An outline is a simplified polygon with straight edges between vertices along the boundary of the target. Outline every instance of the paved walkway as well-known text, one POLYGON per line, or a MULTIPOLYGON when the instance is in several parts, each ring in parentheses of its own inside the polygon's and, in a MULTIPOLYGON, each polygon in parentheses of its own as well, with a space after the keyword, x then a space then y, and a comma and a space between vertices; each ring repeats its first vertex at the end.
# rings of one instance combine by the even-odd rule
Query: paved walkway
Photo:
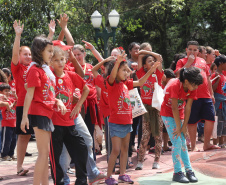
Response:
MULTIPOLYGON (((205 152, 189 152, 190 157, 193 169, 194 169, 199 182, 195 184, 208 185, 212 184, 217 185, 226 185, 226 149, 221 149, 217 150, 213 150, 205 152)), ((151 169, 154 158, 154 154, 147 154, 143 170, 138 171, 134 170, 137 163, 137 156, 135 152, 133 157, 134 167, 127 170, 127 172, 132 178, 136 182, 133 184, 140 185, 169 185, 180 184, 178 183, 172 182, 173 169, 173 165, 170 151, 161 156, 160 161, 160 169, 156 170, 151 169)), ((31 141, 33 142, 29 142, 28 152, 33 153, 32 157, 25 157, 24 168, 28 168, 30 171, 26 176, 22 177, 16 175, 16 161, 0 161, 0 175, 5 179, 0 182, 1 185, 32 185, 34 166, 37 156, 37 151, 35 141, 31 141)), ((107 170, 106 154, 104 150, 102 155, 97 155, 97 165, 100 170, 105 171, 107 170)), ((75 177, 73 175, 69 175, 71 180, 71 184, 74 184, 75 177)), ((202 144, 199 142, 197 142, 198 149, 202 149, 202 144)), ((50 176, 50 185, 53 185, 53 183, 50 176)), ((114 175, 115 179, 118 176, 114 175)))

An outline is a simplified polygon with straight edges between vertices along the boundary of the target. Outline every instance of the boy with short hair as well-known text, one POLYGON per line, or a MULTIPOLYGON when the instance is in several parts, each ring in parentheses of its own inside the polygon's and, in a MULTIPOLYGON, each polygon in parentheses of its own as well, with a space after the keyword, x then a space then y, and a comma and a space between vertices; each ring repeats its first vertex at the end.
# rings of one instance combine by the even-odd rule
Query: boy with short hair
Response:
POLYGON ((16 160, 16 158, 14 156, 14 152, 16 145, 16 135, 15 131, 16 123, 16 114, 15 107, 16 101, 10 98, 10 88, 9 84, 2 83, 1 85, 0 83, 0 94, 5 95, 0 97, 2 102, 0 105, 0 109, 2 112, 2 118, 3 116, 2 123, 2 138, 1 136, 2 146, 1 153, 2 161, 16 160))
POLYGON ((213 94, 212 85, 210 81, 210 77, 209 68, 207 65, 205 60, 199 57, 198 58, 199 48, 198 50, 199 45, 197 41, 190 41, 187 43, 186 54, 187 52, 187 57, 180 59, 177 63, 175 71, 178 75, 180 70, 184 68, 188 68, 192 66, 199 68, 201 72, 201 74, 203 78, 203 84, 198 87, 197 92, 197 100, 194 100, 192 105, 190 117, 188 123, 188 131, 190 136, 191 142, 191 150, 193 151, 197 151, 196 145, 196 141, 197 123, 201 120, 205 120, 204 133, 204 144, 203 149, 204 151, 214 149, 218 149, 219 147, 215 145, 210 145, 210 140, 212 132, 215 119, 215 113, 213 103, 215 103, 215 100, 213 94))

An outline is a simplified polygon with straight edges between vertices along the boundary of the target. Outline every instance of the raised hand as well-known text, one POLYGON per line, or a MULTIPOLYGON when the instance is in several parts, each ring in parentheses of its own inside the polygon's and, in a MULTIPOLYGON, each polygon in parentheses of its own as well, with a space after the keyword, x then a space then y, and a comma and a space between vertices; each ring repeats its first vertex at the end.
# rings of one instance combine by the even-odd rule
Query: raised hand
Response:
POLYGON ((60 20, 57 19, 57 21, 62 29, 67 28, 67 23, 69 19, 69 16, 68 18, 67 14, 64 13, 63 15, 60 15, 60 20))
POLYGON ((21 35, 23 31, 24 25, 24 23, 22 26, 19 19, 19 23, 18 24, 16 20, 15 20, 13 25, 16 35, 21 35))
POLYGON ((49 29, 49 33, 54 34, 55 32, 55 30, 56 24, 54 20, 51 20, 49 24, 48 25, 49 29))
POLYGON ((196 57, 192 54, 190 54, 188 58, 188 62, 190 65, 194 62, 195 58, 196 57))
POLYGON ((117 61, 115 62, 120 63, 122 62, 122 61, 126 59, 127 53, 126 55, 124 50, 123 53, 118 55, 117 57, 117 61))
POLYGON ((85 43, 85 48, 91 50, 95 49, 94 48, 94 46, 90 43, 86 41, 83 40, 81 41, 85 43))
POLYGON ((116 58, 114 56, 110 56, 103 61, 108 62, 114 60, 116 58))
POLYGON ((215 49, 215 51, 214 51, 216 56, 219 56, 220 55, 219 50, 215 49))

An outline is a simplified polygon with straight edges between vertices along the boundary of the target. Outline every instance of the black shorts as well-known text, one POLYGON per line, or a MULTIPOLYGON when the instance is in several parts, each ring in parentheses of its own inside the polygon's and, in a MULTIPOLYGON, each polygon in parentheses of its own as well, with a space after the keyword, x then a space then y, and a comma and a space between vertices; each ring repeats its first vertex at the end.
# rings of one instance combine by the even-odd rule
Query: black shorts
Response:
POLYGON ((25 134, 21 129, 21 124, 23 113, 23 106, 17 106, 16 109, 16 134, 19 135, 29 135, 34 134, 34 131, 31 125, 30 126, 30 121, 29 124, 29 129, 25 128, 26 132, 25 134))
POLYGON ((188 123, 189 124, 195 124, 201 120, 210 121, 214 123, 215 119, 215 111, 212 100, 211 98, 199 98, 198 100, 194 100, 191 108, 191 112, 190 117, 188 123))
POLYGON ((38 115, 31 115, 29 114, 28 116, 30 125, 33 127, 38 127, 38 129, 43 129, 41 130, 49 131, 53 132, 54 130, 54 126, 51 120, 52 119, 47 118, 49 117, 38 115))

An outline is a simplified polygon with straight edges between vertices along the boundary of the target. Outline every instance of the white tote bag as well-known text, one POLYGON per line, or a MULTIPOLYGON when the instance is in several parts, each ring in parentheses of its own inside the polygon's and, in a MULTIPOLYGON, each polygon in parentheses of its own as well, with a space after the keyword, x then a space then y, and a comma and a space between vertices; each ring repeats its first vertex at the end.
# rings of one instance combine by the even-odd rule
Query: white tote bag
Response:
POLYGON ((145 114, 147 112, 145 108, 138 92, 137 88, 135 88, 129 91, 130 100, 132 109, 132 117, 134 118, 141 115, 145 114))
POLYGON ((152 107, 153 107, 160 111, 161 110, 161 106, 164 98, 164 93, 162 87, 158 84, 157 75, 156 78, 156 82, 154 84, 154 89, 152 101, 152 107))

